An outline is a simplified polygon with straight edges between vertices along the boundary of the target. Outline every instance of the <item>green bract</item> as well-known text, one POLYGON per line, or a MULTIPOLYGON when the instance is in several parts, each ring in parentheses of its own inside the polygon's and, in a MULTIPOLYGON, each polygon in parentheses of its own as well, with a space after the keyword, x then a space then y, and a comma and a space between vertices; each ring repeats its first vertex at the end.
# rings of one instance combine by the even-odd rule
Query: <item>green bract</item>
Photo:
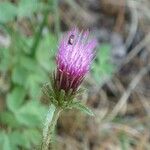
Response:
POLYGON ((68 109, 72 109, 73 108, 78 109, 85 113, 89 115, 94 115, 92 111, 78 100, 77 97, 84 92, 85 89, 81 88, 79 88, 76 92, 72 92, 73 90, 71 89, 67 92, 66 93, 63 89, 59 90, 55 87, 54 80, 54 75, 51 75, 50 79, 50 83, 46 84, 43 88, 43 91, 46 96, 50 102, 52 104, 64 110, 68 109))

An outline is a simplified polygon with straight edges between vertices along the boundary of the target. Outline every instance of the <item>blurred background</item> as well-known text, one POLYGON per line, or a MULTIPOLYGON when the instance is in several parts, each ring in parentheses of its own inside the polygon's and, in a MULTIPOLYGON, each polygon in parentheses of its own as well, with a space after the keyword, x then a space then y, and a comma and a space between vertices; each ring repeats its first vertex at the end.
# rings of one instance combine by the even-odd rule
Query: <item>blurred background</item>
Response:
POLYGON ((82 102, 92 109, 96 117, 90 117, 76 110, 67 111, 62 114, 58 122, 56 138, 56 150, 150 150, 150 0, 66 0, 0 0, 0 150, 29 150, 38 149, 41 143, 42 132, 43 124, 47 110, 48 110, 49 102, 42 93, 42 88, 49 80, 49 74, 55 69, 55 56, 58 46, 59 40, 66 31, 76 26, 81 30, 89 29, 93 35, 98 39, 97 54, 92 66, 91 72, 89 73, 82 86, 87 89, 81 98, 82 102))

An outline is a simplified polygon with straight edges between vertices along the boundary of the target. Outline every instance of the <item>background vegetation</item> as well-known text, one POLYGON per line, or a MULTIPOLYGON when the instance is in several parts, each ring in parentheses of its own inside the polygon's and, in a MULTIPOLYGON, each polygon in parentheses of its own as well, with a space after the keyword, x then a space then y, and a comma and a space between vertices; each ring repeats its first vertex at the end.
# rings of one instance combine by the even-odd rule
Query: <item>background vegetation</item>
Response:
POLYGON ((150 26, 149 22, 150 16, 149 8, 150 4, 148 0, 140 0, 136 1, 132 0, 121 1, 113 0, 87 0, 83 1, 79 0, 0 0, 0 150, 28 150, 40 148, 42 133, 43 123, 49 104, 42 92, 42 86, 48 82, 50 72, 54 71, 55 65, 55 56, 62 33, 75 26, 81 29, 85 29, 89 28, 93 34, 99 41, 96 58, 92 66, 92 70, 82 85, 88 89, 80 99, 91 108, 95 114, 94 118, 88 117, 76 111, 70 111, 62 115, 59 121, 56 135, 58 143, 56 149, 63 150, 97 150, 101 149, 116 150, 146 150, 150 149, 150 130, 149 126, 150 120, 150 111, 149 113, 150 104, 149 100, 150 84, 149 72, 150 68, 150 32, 150 26))

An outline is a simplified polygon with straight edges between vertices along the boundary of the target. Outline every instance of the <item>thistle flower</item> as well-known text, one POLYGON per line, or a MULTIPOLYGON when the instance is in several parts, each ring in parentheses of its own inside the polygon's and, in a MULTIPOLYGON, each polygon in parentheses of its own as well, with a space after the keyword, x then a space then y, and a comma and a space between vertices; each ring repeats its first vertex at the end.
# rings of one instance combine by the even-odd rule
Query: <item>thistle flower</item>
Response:
POLYGON ((79 32, 76 28, 68 32, 68 34, 64 36, 64 37, 61 41, 59 46, 58 53, 56 57, 57 69, 55 80, 55 84, 56 88, 60 90, 62 89, 66 92, 69 92, 67 91, 72 90, 73 92, 77 92, 76 91, 83 80, 86 74, 89 70, 90 69, 90 65, 95 55, 95 51, 94 51, 97 42, 96 39, 90 39, 89 36, 89 32, 87 31, 83 32, 79 32))
POLYGON ((47 150, 49 149, 49 145, 52 144, 52 139, 54 132, 55 127, 61 111, 68 109, 76 108, 90 115, 93 115, 92 111, 78 101, 74 99, 78 92, 78 88, 81 83, 83 80, 86 74, 89 70, 90 69, 90 65, 95 55, 94 48, 96 47, 96 43, 97 43, 95 39, 90 39, 89 37, 89 33, 88 31, 84 32, 80 32, 76 29, 73 29, 61 40, 56 58, 57 67, 56 74, 54 74, 54 77, 52 76, 50 85, 47 85, 45 91, 48 96, 50 100, 52 105, 51 104, 50 110, 47 115, 46 123, 45 124, 45 128, 43 132, 43 137, 42 150, 47 150))

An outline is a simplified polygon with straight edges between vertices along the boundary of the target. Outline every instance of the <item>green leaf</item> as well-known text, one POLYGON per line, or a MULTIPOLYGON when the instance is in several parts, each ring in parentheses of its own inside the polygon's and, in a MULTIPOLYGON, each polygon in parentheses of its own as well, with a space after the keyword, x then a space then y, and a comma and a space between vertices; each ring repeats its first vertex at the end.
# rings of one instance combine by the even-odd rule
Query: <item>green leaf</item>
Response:
POLYGON ((20 0, 18 6, 19 4, 18 9, 18 16, 19 18, 26 17, 31 17, 29 16, 33 15, 33 13, 37 12, 43 9, 44 5, 43 7, 43 3, 42 3, 38 0, 20 0))
POLYGON ((35 59, 31 58, 27 56, 22 55, 20 61, 20 66, 24 68, 25 69, 30 72, 35 70, 39 67, 35 59))
POLYGON ((38 75, 32 74, 29 76, 28 77, 26 84, 26 89, 28 89, 29 94, 31 98, 38 98, 41 94, 41 88, 38 81, 38 75))
POLYGON ((0 70, 3 71, 7 71, 9 67, 10 63, 10 58, 9 49, 5 48, 0 48, 0 70))
POLYGON ((35 72, 30 73, 27 79, 26 85, 26 89, 30 90, 29 91, 29 95, 30 93, 31 98, 38 98, 41 94, 41 86, 44 82, 48 80, 47 78, 48 78, 44 71, 43 71, 39 69, 40 70, 35 70, 35 72))
POLYGON ((0 23, 6 23, 13 20, 17 14, 17 10, 16 6, 9 2, 1 2, 0 5, 0 23))
POLYGON ((16 118, 18 121, 19 122, 23 125, 30 127, 38 127, 42 126, 42 122, 44 117, 46 113, 46 108, 36 101, 34 100, 32 100, 28 102, 21 107, 16 114, 16 118))
POLYGON ((57 47, 57 40, 56 36, 52 35, 54 34, 49 33, 45 35, 42 39, 39 46, 38 50, 36 52, 36 57, 39 63, 46 71, 50 71, 54 70, 55 64, 54 65, 55 58, 55 54, 57 47))
MULTIPOLYGON (((54 113, 56 109, 55 105, 51 104, 49 108, 46 116, 46 120, 47 120, 45 125, 47 128, 48 124, 46 123, 50 123, 53 117, 54 113)), ((46 132, 46 131, 45 130, 45 132, 46 132)))
POLYGON ((24 143, 24 138, 22 133, 20 132, 18 131, 20 130, 15 130, 13 131, 9 134, 9 135, 11 142, 12 143, 17 146, 22 146, 24 143), (18 139, 19 139, 19 140, 18 141, 18 139))
POLYGON ((16 110, 19 109, 22 104, 26 94, 25 90, 21 87, 17 86, 12 90, 12 92, 7 95, 7 105, 9 110, 13 112, 14 112, 18 111, 16 110))
POLYGON ((22 67, 19 65, 17 65, 13 68, 12 73, 12 79, 13 83, 15 83, 22 86, 25 86, 26 81, 27 77, 27 73, 28 74, 26 70, 22 67))
POLYGON ((94 116, 94 113, 86 106, 80 102, 78 101, 73 101, 70 106, 71 108, 75 108, 80 110, 82 112, 91 116, 94 116))
POLYGON ((15 145, 11 142, 9 134, 8 134, 4 132, 0 132, 0 150, 18 150, 17 146, 15 145))
POLYGON ((14 115, 12 112, 4 111, 5 112, 1 112, 0 115, 0 122, 5 125, 8 125, 10 127, 18 127, 19 125, 19 124, 14 115))
POLYGON ((40 147, 40 142, 42 138, 42 133, 41 135, 42 131, 38 131, 37 129, 28 129, 24 131, 23 134, 24 143, 21 145, 25 148, 29 148, 30 150, 32 146, 33 148, 33 145, 39 147, 40 147))
POLYGON ((0 149, 3 150, 11 150, 11 145, 9 139, 9 138, 5 133, 1 133, 1 138, 0 149))
POLYGON ((46 73, 38 63, 37 61, 26 56, 20 56, 20 60, 16 65, 14 69, 12 71, 12 79, 13 83, 23 86, 26 90, 28 90, 31 97, 32 98, 37 98, 39 97, 41 93, 38 91, 41 91, 41 84, 48 80, 48 75, 46 73))
POLYGON ((122 132, 123 133, 120 133, 119 137, 121 149, 124 150, 129 150, 130 148, 130 140, 126 134, 122 132))
POLYGON ((97 56, 93 65, 93 67, 92 72, 94 77, 97 82, 103 84, 103 82, 104 82, 111 77, 111 76, 115 69, 115 66, 111 63, 110 59, 111 61, 111 47, 110 45, 106 43, 107 44, 101 44, 101 45, 97 52, 97 56))
POLYGON ((26 149, 32 149, 33 145, 40 145, 39 142, 40 144, 41 136, 41 131, 36 130, 38 129, 33 129, 29 128, 31 129, 26 129, 20 132, 18 131, 20 130, 16 130, 10 133, 9 136, 10 140, 13 145, 20 146, 26 149))

